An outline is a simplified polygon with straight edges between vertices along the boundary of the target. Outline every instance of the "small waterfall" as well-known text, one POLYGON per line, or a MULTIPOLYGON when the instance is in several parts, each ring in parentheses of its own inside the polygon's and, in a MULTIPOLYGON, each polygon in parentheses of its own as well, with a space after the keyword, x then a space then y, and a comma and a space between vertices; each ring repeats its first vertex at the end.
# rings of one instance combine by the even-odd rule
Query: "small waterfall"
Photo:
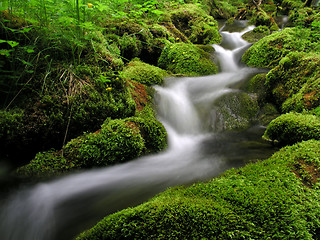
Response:
MULTIPOLYGON (((102 217, 129 206, 133 206, 144 201, 155 194, 171 186, 191 183, 198 180, 204 180, 216 176, 228 168, 237 166, 243 163, 228 162, 226 155, 232 153, 238 159, 245 159, 250 149, 243 150, 239 147, 240 135, 219 135, 211 131, 216 123, 216 110, 212 109, 212 103, 223 94, 234 91, 230 86, 257 72, 258 70, 241 66, 239 55, 250 45, 240 37, 244 33, 252 28, 248 28, 240 33, 222 32, 223 38, 222 46, 214 45, 221 67, 221 73, 214 75, 198 77, 168 78, 164 87, 156 86, 158 111, 159 117, 167 129, 169 140, 167 150, 159 154, 143 157, 133 161, 111 167, 87 171, 63 177, 59 179, 38 184, 32 187, 21 190, 11 196, 3 206, 0 216, 0 235, 2 240, 57 240, 70 239, 102 217)), ((267 151, 262 149, 263 154, 267 151)))

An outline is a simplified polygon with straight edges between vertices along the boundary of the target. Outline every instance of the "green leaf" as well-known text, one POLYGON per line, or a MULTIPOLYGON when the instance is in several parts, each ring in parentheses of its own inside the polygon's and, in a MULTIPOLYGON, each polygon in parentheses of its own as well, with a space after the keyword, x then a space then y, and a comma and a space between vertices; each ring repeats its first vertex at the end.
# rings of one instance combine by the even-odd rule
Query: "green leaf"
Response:
POLYGON ((4 40, 0 39, 0 43, 5 43, 9 44, 12 48, 20 44, 18 43, 20 42, 12 41, 4 40))
POLYGON ((0 49, 0 55, 9 57, 10 56, 10 52, 14 51, 10 49, 0 49))
POLYGON ((8 44, 13 48, 17 46, 18 44, 19 46, 19 42, 13 41, 7 41, 8 44))

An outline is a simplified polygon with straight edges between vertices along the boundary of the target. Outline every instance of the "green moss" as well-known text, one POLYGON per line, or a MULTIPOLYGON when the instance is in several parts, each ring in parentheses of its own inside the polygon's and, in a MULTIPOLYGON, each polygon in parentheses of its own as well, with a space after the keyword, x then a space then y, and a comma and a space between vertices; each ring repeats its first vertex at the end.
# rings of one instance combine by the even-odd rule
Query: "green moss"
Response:
POLYGON ((138 60, 132 60, 126 67, 123 72, 123 75, 126 79, 135 81, 144 84, 148 86, 155 85, 159 85, 163 84, 163 79, 167 72, 159 68, 142 62, 138 60))
POLYGON ((179 31, 180 31, 186 36, 187 36, 192 43, 201 44, 211 44, 218 43, 222 40, 218 30, 218 25, 214 18, 210 16, 201 8, 197 5, 193 4, 186 4, 175 10, 169 12, 168 17, 179 31))
POLYGON ((60 151, 51 151, 39 153, 36 156, 30 163, 18 169, 17 174, 29 176, 46 176, 57 175, 71 170, 96 167, 106 166, 128 161, 144 154, 155 153, 165 149, 167 145, 167 135, 165 129, 161 123, 155 119, 154 115, 146 108, 140 116, 122 119, 111 120, 109 119, 105 121, 100 130, 94 133, 87 133, 77 138, 73 139, 60 151))
POLYGON ((258 26, 262 25, 265 26, 266 26, 271 29, 269 30, 275 31, 279 30, 279 28, 274 19, 270 16, 264 11, 261 8, 260 10, 253 13, 253 17, 254 16, 250 21, 251 22, 258 26))
POLYGON ((111 120, 105 122, 99 132, 95 133, 87 134, 71 141, 67 144, 64 150, 67 158, 76 160, 80 165, 80 167, 90 167, 105 166, 127 161, 139 156, 145 147, 144 142, 139 129, 134 123, 129 120, 111 120))
POLYGON ((145 148, 144 153, 156 153, 161 151, 166 148, 167 144, 167 134, 165 129, 163 125, 157 120, 153 117, 133 117, 126 120, 132 122, 137 125, 140 131, 141 136, 143 137, 144 141, 145 148))
POLYGON ((266 26, 261 25, 257 27, 253 29, 253 30, 242 35, 242 38, 247 41, 251 43, 254 43, 267 36, 270 35, 270 31, 268 27, 266 26))
POLYGON ((15 135, 18 130, 22 127, 22 122, 24 115, 22 110, 20 109, 14 109, 16 110, 11 110, 7 111, 3 110, 0 110, 0 137, 2 144, 3 142, 3 141, 7 140, 13 136, 11 135, 15 135))
POLYGON ((255 119, 259 108, 258 105, 257 98, 244 92, 234 93, 225 95, 218 99, 216 103, 217 107, 218 107, 218 111, 221 115, 223 127, 223 129, 228 130, 239 130, 248 128, 255 119))
POLYGON ((213 16, 216 19, 229 19, 235 15, 240 7, 245 5, 244 2, 240 1, 235 1, 231 0, 225 1, 221 1, 213 0, 215 1, 207 0, 206 0, 202 2, 207 5, 208 11, 212 17, 213 16))
POLYGON ((320 58, 319 54, 309 53, 290 53, 280 61, 278 65, 267 74, 266 86, 272 94, 271 96, 274 102, 281 108, 284 113, 293 110, 301 112, 304 109, 312 109, 318 106, 320 102, 319 99, 319 84, 320 72, 318 67, 320 63, 320 58))
POLYGON ((16 172, 19 176, 38 177, 44 177, 58 175, 62 174, 73 169, 77 167, 77 162, 68 160, 61 155, 61 153, 57 153, 56 151, 52 150, 50 150, 50 151, 38 153, 32 161, 28 164, 22 167, 18 168, 16 172))
POLYGON ((250 66, 257 67, 274 67, 278 64, 281 59, 291 52, 296 51, 302 51, 307 50, 307 44, 306 40, 310 34, 308 30, 296 28, 286 28, 281 31, 277 32, 265 37, 256 43, 246 51, 242 58, 243 61, 250 66))
POLYGON ((262 106, 261 106, 257 117, 260 123, 261 124, 265 126, 269 124, 272 120, 279 116, 279 112, 278 111, 274 105, 270 103, 267 103, 262 106))
MULTIPOLYGON (((205 183, 196 183, 189 187, 176 187, 158 195, 149 201, 134 208, 129 208, 108 216, 91 229, 81 234, 76 240, 131 239, 250 239, 316 239, 320 228, 319 218, 320 208, 318 201, 320 196, 318 184, 306 187, 299 172, 297 171, 298 165, 308 164, 316 169, 320 168, 320 142, 312 140, 282 149, 267 160, 254 164, 250 164, 240 169, 233 169, 228 171, 222 176, 205 183)), ((311 176, 315 182, 319 179, 305 167, 306 175, 311 176)))
POLYGON ((266 89, 265 85, 266 77, 266 73, 262 73, 256 75, 252 78, 250 80, 245 88, 245 89, 247 92, 257 94, 258 100, 259 105, 263 105, 266 101, 267 92, 266 89))
POLYGON ((282 115, 270 122, 264 135, 264 138, 269 140, 276 141, 283 145, 292 144, 305 140, 314 139, 320 139, 320 119, 316 116, 309 114, 292 113, 288 113, 282 115))
POLYGON ((192 44, 178 43, 174 44, 168 44, 162 52, 158 62, 158 66, 171 72, 175 74, 182 74, 190 76, 205 75, 213 74, 217 72, 217 67, 209 58, 209 54, 203 51, 203 50, 192 44))

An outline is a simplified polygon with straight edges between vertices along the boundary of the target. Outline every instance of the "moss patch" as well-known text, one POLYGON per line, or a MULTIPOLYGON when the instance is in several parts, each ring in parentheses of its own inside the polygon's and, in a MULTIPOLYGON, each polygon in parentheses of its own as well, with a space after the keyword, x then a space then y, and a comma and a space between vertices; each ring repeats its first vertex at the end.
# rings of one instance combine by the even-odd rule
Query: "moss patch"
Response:
POLYGON ((159 85, 163 84, 164 79, 163 79, 167 72, 157 67, 142 62, 138 60, 133 60, 125 67, 122 74, 126 79, 140 83, 148 86, 155 85, 159 85))
POLYGON ((166 147, 166 132, 162 124, 151 116, 149 112, 144 112, 144 118, 140 117, 135 117, 118 120, 106 120, 101 129, 93 133, 85 134, 72 140, 60 151, 51 151, 39 153, 36 156, 30 163, 18 169, 16 174, 24 176, 47 176, 60 174, 71 170, 96 167, 106 166, 128 161, 144 154, 158 152, 162 150, 166 147))
POLYGON ((303 140, 314 139, 320 139, 320 119, 316 116, 309 114, 292 113, 288 113, 280 116, 272 121, 268 126, 266 132, 265 130, 264 138, 274 141, 278 141, 281 145, 293 144, 299 142, 303 140))
POLYGON ((309 35, 309 31, 307 30, 296 28, 286 28, 281 31, 277 32, 265 37, 256 43, 250 48, 246 51, 242 58, 243 61, 250 66, 257 67, 273 67, 277 65, 281 59, 291 52, 294 51, 302 51, 307 48, 307 44, 306 39, 309 35))
POLYGON ((319 104, 319 91, 320 72, 318 67, 320 63, 320 58, 319 54, 309 53, 310 54, 300 53, 290 53, 279 62, 279 64, 268 73, 267 78, 266 85, 272 93, 273 100, 285 113, 293 110, 301 112, 304 109, 315 109, 319 104))
POLYGON ((91 229, 81 234, 77 239, 81 240, 110 239, 201 239, 245 239, 249 238, 258 239, 316 239, 320 229, 319 217, 320 211, 318 184, 313 185, 312 188, 308 188, 301 182, 301 178, 295 174, 297 164, 302 160, 315 168, 320 168, 319 159, 320 154, 319 141, 310 140, 281 150, 269 159, 255 164, 250 164, 240 169, 229 170, 222 176, 205 183, 198 183, 188 187, 180 187, 170 189, 138 207, 126 209, 105 218, 91 229))
POLYGON ((180 43, 174 44, 168 44, 162 52, 158 62, 158 66, 171 72, 175 74, 181 74, 189 76, 208 75, 212 74, 217 72, 217 67, 210 59, 209 54, 204 51, 196 46, 192 44, 180 43))

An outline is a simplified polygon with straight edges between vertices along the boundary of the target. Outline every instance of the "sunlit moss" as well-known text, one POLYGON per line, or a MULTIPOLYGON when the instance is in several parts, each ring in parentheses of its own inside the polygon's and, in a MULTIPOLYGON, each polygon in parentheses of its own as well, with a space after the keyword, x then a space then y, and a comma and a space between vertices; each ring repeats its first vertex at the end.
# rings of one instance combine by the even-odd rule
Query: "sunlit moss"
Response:
POLYGON ((212 74, 217 72, 217 67, 210 58, 209 54, 204 51, 196 46, 192 44, 180 43, 175 44, 168 44, 163 51, 160 57, 158 62, 158 66, 171 72, 175 74, 182 74, 190 76, 201 75, 207 75, 212 74))
POLYGON ((320 227, 319 221, 320 207, 318 203, 319 193, 318 172, 313 172, 311 168, 318 169, 320 165, 319 157, 320 153, 319 142, 312 140, 282 149, 267 160, 253 164, 249 164, 243 168, 230 170, 221 176, 205 183, 197 183, 187 187, 178 187, 169 189, 143 204, 133 208, 129 208, 108 216, 91 229, 79 235, 77 240, 131 239, 244 239, 250 238, 259 239, 277 238, 282 239, 312 239, 316 237, 320 227))
POLYGON ((146 85, 148 86, 155 85, 160 85, 163 83, 163 79, 166 74, 168 74, 164 70, 154 66, 142 62, 137 59, 132 61, 124 68, 123 75, 126 79, 131 80, 133 80, 146 85))
POLYGON ((320 120, 317 116, 309 114, 292 113, 288 113, 282 115, 275 119, 269 124, 265 133, 264 138, 274 141, 276 141, 283 145, 296 143, 304 140, 315 139, 320 140, 320 120))

